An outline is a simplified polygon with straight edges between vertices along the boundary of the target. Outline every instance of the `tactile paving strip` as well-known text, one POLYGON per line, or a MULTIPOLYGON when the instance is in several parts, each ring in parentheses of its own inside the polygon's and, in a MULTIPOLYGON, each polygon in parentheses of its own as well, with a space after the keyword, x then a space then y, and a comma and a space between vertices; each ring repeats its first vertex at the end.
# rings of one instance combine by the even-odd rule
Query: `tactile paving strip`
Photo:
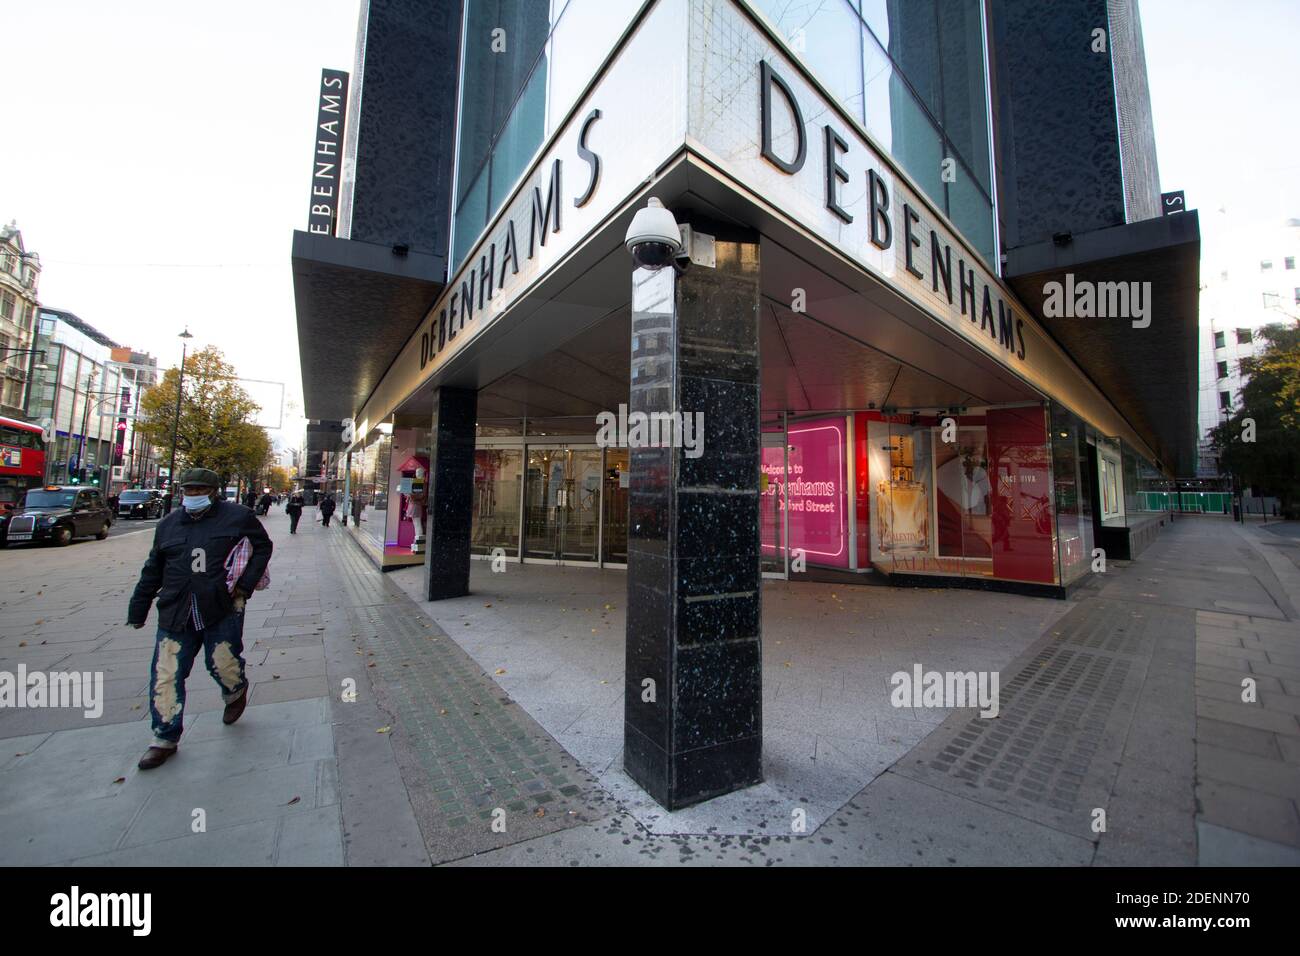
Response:
POLYGON ((1155 643, 1148 633, 1146 612, 1133 612, 1132 606, 1092 600, 1068 613, 1045 637, 1000 675, 999 714, 996 718, 979 717, 977 711, 957 711, 895 768, 896 772, 952 792, 1094 839, 1090 826, 1092 807, 1104 806, 1123 745, 1123 730, 1128 724, 1155 643))

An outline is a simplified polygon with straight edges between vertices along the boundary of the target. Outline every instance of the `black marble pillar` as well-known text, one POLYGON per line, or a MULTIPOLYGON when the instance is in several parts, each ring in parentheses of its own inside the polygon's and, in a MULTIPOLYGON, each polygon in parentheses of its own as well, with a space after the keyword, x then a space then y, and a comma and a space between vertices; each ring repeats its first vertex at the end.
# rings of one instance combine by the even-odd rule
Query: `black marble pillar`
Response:
POLYGON ((755 236, 744 234, 741 241, 717 241, 715 268, 693 265, 681 276, 671 269, 633 271, 629 420, 635 412, 704 413, 703 454, 691 458, 684 448, 631 447, 630 470, 624 768, 662 806, 671 810, 761 782, 761 698, 759 475, 759 247, 755 236))
POLYGON ((428 485, 428 524, 426 546, 426 590, 428 601, 463 596, 469 593, 470 554, 477 391, 443 387, 435 390, 428 485))

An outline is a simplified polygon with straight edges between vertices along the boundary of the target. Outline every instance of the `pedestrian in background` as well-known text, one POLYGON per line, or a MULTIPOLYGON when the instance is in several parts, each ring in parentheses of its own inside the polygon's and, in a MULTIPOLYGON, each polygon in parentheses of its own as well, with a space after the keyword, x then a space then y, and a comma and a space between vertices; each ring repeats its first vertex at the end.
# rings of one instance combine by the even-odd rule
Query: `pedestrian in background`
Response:
POLYGON ((158 767, 175 753, 183 730, 185 684, 199 649, 203 650, 208 671, 220 687, 224 704, 223 723, 232 725, 246 709, 248 685, 242 651, 244 605, 265 576, 273 546, 261 523, 246 506, 218 497, 220 478, 210 469, 191 468, 182 477, 183 508, 170 513, 156 525, 154 543, 129 604, 127 626, 142 628, 155 597, 159 621, 150 672, 150 710, 155 741, 137 763, 141 771, 158 767), (228 561, 245 538, 250 548, 233 588, 228 581, 228 561))
POLYGON ((296 534, 297 527, 303 510, 303 500, 301 494, 294 494, 289 500, 285 510, 290 519, 290 534, 296 534))
POLYGON ((329 527, 331 517, 336 508, 336 503, 331 494, 326 494, 319 506, 323 527, 329 527))

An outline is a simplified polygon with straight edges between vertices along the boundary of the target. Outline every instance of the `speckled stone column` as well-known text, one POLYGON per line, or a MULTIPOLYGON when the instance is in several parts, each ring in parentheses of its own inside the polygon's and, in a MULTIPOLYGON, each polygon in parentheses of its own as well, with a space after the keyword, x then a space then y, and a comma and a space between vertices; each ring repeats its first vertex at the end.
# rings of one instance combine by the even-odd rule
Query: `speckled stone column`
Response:
POLYGON ((633 271, 630 412, 704 413, 703 454, 692 459, 683 448, 630 448, 630 471, 624 768, 628 774, 669 811, 762 781, 759 486, 759 247, 756 241, 720 241, 716 245, 716 269, 696 265, 680 276, 673 269, 633 271))
POLYGON ((426 539, 426 590, 428 601, 468 595, 469 591, 470 553, 477 391, 444 387, 436 390, 434 396, 428 487, 428 525, 426 539))

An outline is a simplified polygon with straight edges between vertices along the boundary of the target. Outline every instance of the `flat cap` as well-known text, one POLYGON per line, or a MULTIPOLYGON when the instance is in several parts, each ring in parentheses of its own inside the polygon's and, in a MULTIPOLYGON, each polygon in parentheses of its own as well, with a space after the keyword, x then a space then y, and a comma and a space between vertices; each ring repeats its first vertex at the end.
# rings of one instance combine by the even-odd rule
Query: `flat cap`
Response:
POLYGON ((184 472, 179 483, 182 487, 190 485, 206 486, 218 489, 221 485, 220 477, 214 471, 204 468, 191 468, 184 472))

